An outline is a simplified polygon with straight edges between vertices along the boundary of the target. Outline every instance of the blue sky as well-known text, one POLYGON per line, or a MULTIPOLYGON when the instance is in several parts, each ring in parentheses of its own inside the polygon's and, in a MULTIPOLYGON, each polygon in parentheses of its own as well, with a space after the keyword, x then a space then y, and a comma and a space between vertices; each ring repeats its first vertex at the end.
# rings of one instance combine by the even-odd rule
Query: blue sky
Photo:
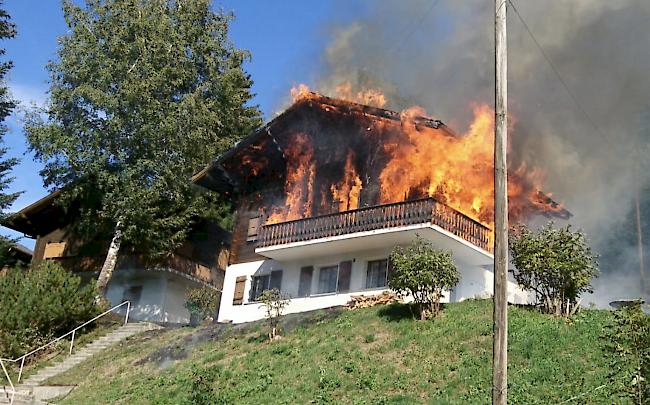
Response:
MULTIPOLYGON (((270 117, 280 106, 292 85, 313 82, 322 64, 322 54, 331 36, 331 25, 350 22, 365 12, 364 5, 359 2, 285 0, 277 1, 230 0, 214 2, 215 9, 221 7, 226 11, 234 11, 236 18, 231 28, 231 36, 236 46, 252 51, 252 61, 247 64, 247 70, 252 76, 254 81, 255 103, 259 104, 266 118, 270 117), (342 5, 346 10, 341 13, 342 5)), ((10 73, 8 82, 15 98, 21 102, 21 108, 29 107, 32 103, 41 104, 47 99, 48 79, 46 63, 56 57, 57 37, 65 35, 67 31, 59 0, 7 0, 4 5, 19 29, 17 38, 3 42, 8 58, 14 61, 14 67, 10 73)), ((28 151, 22 129, 21 114, 19 110, 7 121, 10 131, 5 140, 10 155, 21 159, 21 163, 13 170, 16 177, 10 189, 23 192, 11 210, 18 210, 47 194, 39 174, 41 166, 28 151)), ((7 229, 3 227, 3 233, 14 236, 20 236, 7 229)), ((31 247, 34 241, 25 239, 20 242, 31 247)))

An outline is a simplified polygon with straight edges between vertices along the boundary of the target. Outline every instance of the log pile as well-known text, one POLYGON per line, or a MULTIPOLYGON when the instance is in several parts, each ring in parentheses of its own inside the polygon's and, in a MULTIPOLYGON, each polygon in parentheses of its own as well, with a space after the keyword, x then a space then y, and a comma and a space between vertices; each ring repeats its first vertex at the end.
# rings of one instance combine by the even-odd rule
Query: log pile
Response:
POLYGON ((349 302, 347 303, 347 307, 352 310, 357 309, 365 308, 369 308, 378 305, 385 305, 394 303, 403 302, 399 295, 391 291, 385 291, 380 294, 374 295, 364 295, 352 296, 349 302))

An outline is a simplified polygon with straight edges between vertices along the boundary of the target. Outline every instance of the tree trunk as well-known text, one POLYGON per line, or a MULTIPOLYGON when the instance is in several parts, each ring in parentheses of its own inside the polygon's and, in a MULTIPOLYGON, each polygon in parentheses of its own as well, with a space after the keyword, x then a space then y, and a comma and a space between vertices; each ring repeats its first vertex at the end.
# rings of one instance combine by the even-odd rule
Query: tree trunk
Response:
POLYGON ((114 234, 112 239, 103 265, 100 273, 98 277, 96 286, 99 293, 105 297, 107 286, 111 278, 116 265, 122 240, 122 226, 119 220, 116 226, 114 234))

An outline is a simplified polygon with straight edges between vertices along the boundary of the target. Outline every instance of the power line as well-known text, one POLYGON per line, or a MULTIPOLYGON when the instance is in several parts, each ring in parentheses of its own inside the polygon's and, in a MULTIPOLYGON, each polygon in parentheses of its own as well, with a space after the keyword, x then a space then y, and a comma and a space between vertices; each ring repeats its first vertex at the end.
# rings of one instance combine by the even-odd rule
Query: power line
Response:
POLYGON ((529 35, 548 64, 567 93, 580 111, 598 133, 599 132, 603 137, 604 135, 600 128, 582 106, 575 95, 571 90, 546 52, 534 35, 522 16, 517 9, 512 0, 508 0, 518 18, 529 35))
POLYGON ((435 8, 441 0, 433 0, 428 9, 423 13, 422 13, 420 18, 411 26, 411 30, 407 32, 402 41, 398 43, 398 45, 389 53, 397 53, 412 35, 416 32, 426 19, 434 8, 435 8))

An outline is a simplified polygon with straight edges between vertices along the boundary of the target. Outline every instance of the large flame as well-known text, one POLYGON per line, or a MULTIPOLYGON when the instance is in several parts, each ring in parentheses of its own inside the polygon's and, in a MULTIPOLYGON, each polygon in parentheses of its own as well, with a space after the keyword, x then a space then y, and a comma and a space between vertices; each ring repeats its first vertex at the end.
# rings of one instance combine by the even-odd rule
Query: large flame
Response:
MULTIPOLYGON (((430 196, 493 229, 494 111, 486 104, 473 103, 471 107, 474 115, 473 120, 465 132, 457 136, 444 128, 435 128, 429 125, 420 125, 420 119, 426 116, 426 112, 417 106, 401 112, 401 121, 375 120, 371 125, 375 131, 369 133, 382 134, 387 126, 401 125, 398 137, 377 138, 387 162, 379 175, 379 203, 383 204, 421 197, 430 196)), ((284 207, 274 207, 268 219, 268 224, 307 217, 314 215, 314 194, 319 199, 321 206, 330 206, 327 200, 335 201, 331 209, 342 211, 359 208, 360 195, 364 185, 354 163, 355 150, 348 150, 343 176, 328 185, 329 197, 314 189, 317 167, 314 158, 314 147, 308 134, 296 133, 295 139, 285 152, 287 165, 284 189, 285 193, 284 207)), ((516 168, 509 167, 508 188, 510 222, 524 222, 534 213, 553 212, 560 213, 564 211, 562 205, 553 202, 548 195, 541 192, 544 176, 542 171, 522 163, 516 168)), ((350 84, 343 84, 336 87, 336 99, 381 107, 386 104, 386 98, 379 90, 354 90, 350 84)), ((319 97, 304 84, 292 89, 291 93, 295 101, 306 98, 319 97)))
POLYGON ((267 219, 267 223, 274 223, 301 218, 308 212, 311 212, 313 201, 313 186, 316 173, 316 165, 313 157, 314 151, 307 135, 303 133, 297 133, 291 146, 284 152, 287 159, 287 168, 285 184, 285 191, 286 199, 284 207, 275 207, 267 219))

